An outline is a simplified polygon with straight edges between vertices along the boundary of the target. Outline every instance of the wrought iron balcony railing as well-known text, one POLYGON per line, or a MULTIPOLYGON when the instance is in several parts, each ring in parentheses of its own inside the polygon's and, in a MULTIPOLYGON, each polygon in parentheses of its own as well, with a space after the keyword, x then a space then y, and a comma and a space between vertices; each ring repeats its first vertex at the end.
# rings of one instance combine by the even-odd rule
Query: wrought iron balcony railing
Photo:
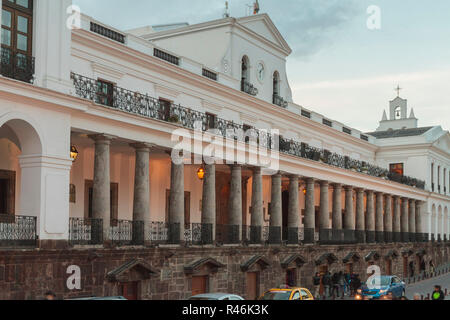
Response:
POLYGON ((289 103, 280 96, 275 94, 273 96, 273 104, 277 105, 284 108, 287 108, 288 104, 289 103))
POLYGON ((258 89, 255 87, 250 83, 246 81, 241 81, 241 91, 251 95, 254 96, 258 95, 258 89))
POLYGON ((212 238, 213 230, 213 224, 208 224, 195 223, 191 224, 186 224, 184 231, 185 238, 184 239, 185 244, 200 245, 206 245, 213 244, 213 236, 212 238))
POLYGON ((3 76, 24 82, 30 83, 34 82, 33 81, 35 70, 35 58, 31 56, 28 56, 22 53, 15 52, 7 48, 1 47, 1 55, 0 72, 3 76))
POLYGON ((134 245, 139 246, 144 245, 145 225, 143 221, 114 220, 112 219, 110 229, 110 239, 113 245, 122 246, 130 246, 134 245))
POLYGON ((103 244, 103 219, 75 218, 70 218, 69 225, 69 245, 99 245, 103 244))
MULTIPOLYGON (((221 136, 243 142, 257 142, 259 146, 278 151, 285 154, 318 162, 383 179, 397 182, 421 189, 425 189, 425 182, 417 179, 405 176, 397 176, 388 170, 371 164, 334 153, 324 149, 315 148, 307 144, 271 134, 264 131, 249 127, 216 117, 215 116, 211 124, 211 118, 208 114, 190 109, 180 105, 164 103, 148 95, 114 86, 111 99, 103 106, 124 112, 148 118, 177 124, 189 129, 200 129, 204 131, 208 131, 221 136), (197 122, 201 124, 201 128, 196 127, 197 122)), ((71 75, 77 96, 101 104, 103 96, 96 80, 72 73, 71 75)))
POLYGON ((30 247, 37 247, 37 218, 35 217, 24 216, 6 215, 0 215, 0 248, 30 247))

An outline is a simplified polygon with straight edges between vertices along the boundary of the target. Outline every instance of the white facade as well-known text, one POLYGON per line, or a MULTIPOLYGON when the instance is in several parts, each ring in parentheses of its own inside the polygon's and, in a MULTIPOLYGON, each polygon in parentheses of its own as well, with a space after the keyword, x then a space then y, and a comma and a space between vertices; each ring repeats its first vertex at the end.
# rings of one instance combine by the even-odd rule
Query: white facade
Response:
MULTIPOLYGON (((133 200, 135 152, 130 143, 143 142, 155 145, 150 156, 150 220, 164 222, 167 204, 166 192, 170 187, 170 160, 165 152, 175 146, 170 134, 180 126, 107 107, 79 97, 71 79, 71 72, 88 78, 106 80, 119 87, 158 99, 164 99, 197 111, 210 113, 220 118, 261 129, 278 129, 282 136, 358 160, 388 168, 391 163, 405 162, 405 174, 426 181, 426 190, 284 154, 280 155, 279 170, 284 173, 371 190, 428 203, 428 209, 424 211, 425 232, 449 236, 450 184, 450 134, 437 127, 419 136, 394 139, 378 139, 334 121, 324 126, 325 117, 294 104, 286 73, 286 60, 291 50, 266 14, 238 19, 231 18, 149 34, 121 32, 83 15, 80 30, 70 30, 65 26, 71 1, 34 0, 33 53, 36 60, 35 80, 32 85, 0 76, 0 170, 16 171, 15 215, 37 216, 40 240, 68 239, 69 217, 86 217, 86 182, 94 179, 94 142, 87 136, 93 134, 107 134, 115 137, 111 146, 110 169, 111 182, 118 185, 118 218, 130 221, 133 217, 133 200), (251 63, 248 81, 259 90, 255 97, 241 91, 241 62, 246 55, 251 63), (288 102, 286 109, 273 104, 273 76, 276 71, 280 76, 280 96, 288 102), (125 37, 123 43, 91 31, 91 22, 125 37), (179 58, 179 65, 171 64, 154 56, 155 48, 179 58), (69 155, 70 145, 75 145, 80 154, 73 165, 69 155), (217 74, 217 82, 202 76, 204 68, 217 74), (69 185, 74 185, 76 194, 75 202, 69 202, 69 185), (432 180, 441 191, 431 190, 432 180), (264 67, 264 76, 259 76, 260 66, 264 67), (436 173, 431 177, 432 162, 436 173)), ((190 214, 192 223, 201 222, 202 183, 196 176, 199 165, 186 165, 184 190, 190 193, 190 214)), ((271 192, 270 175, 263 177, 263 206, 267 214, 271 192)), ((248 177, 246 220, 251 221, 250 209, 252 188, 251 173, 245 172, 248 177)), ((320 188, 315 188, 315 206, 320 206, 320 188)), ((300 209, 304 209, 303 187, 299 191, 300 209)), ((217 170, 228 173, 227 169, 223 167, 217 170)), ((270 223, 266 214, 265 223, 270 223)))

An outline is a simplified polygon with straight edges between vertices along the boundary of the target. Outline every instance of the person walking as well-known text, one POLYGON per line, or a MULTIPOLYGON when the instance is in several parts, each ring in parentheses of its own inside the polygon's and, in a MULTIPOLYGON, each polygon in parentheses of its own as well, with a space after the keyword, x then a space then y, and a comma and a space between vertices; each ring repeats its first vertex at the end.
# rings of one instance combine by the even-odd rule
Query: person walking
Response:
POLYGON ((332 291, 331 295, 333 300, 335 300, 339 295, 339 274, 336 272, 335 272, 332 277, 332 291))
POLYGON ((430 270, 430 277, 434 277, 435 268, 434 264, 432 260, 431 259, 429 264, 430 270))
POLYGON ((323 299, 326 300, 330 297, 331 276, 331 274, 332 273, 328 272, 323 276, 322 281, 322 282, 324 289, 324 294, 323 299))
POLYGON ((344 289, 345 292, 344 293, 350 296, 351 294, 350 289, 350 285, 351 277, 350 273, 346 272, 344 275, 345 286, 344 289))
POLYGON ((344 273, 341 271, 340 270, 338 277, 338 282, 339 290, 341 298, 342 299, 344 299, 345 295, 345 291, 346 283, 344 273))
POLYGON ((320 297, 320 291, 321 279, 320 274, 318 271, 313 278, 313 295, 315 299, 319 299, 320 297))
POLYGON ((445 295, 441 288, 441 286, 437 285, 436 285, 434 289, 434 291, 431 296, 432 300, 434 301, 445 300, 445 295))

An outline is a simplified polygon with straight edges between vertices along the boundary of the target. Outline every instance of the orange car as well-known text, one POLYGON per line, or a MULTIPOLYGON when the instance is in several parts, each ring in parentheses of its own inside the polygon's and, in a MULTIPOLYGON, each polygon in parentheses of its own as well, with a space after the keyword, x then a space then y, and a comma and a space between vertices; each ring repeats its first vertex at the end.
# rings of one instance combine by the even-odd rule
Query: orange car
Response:
POLYGON ((308 289, 304 288, 284 288, 279 289, 272 289, 264 293, 258 300, 314 300, 313 296, 308 289))

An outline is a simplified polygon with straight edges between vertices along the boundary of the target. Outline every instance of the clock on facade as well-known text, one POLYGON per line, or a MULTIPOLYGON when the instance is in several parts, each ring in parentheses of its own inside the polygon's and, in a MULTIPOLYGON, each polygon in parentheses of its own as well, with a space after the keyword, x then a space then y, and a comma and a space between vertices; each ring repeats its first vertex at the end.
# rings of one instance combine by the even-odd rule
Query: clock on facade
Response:
POLYGON ((257 69, 257 77, 260 82, 262 82, 264 80, 265 76, 265 68, 264 64, 260 62, 259 64, 258 62, 257 69))

